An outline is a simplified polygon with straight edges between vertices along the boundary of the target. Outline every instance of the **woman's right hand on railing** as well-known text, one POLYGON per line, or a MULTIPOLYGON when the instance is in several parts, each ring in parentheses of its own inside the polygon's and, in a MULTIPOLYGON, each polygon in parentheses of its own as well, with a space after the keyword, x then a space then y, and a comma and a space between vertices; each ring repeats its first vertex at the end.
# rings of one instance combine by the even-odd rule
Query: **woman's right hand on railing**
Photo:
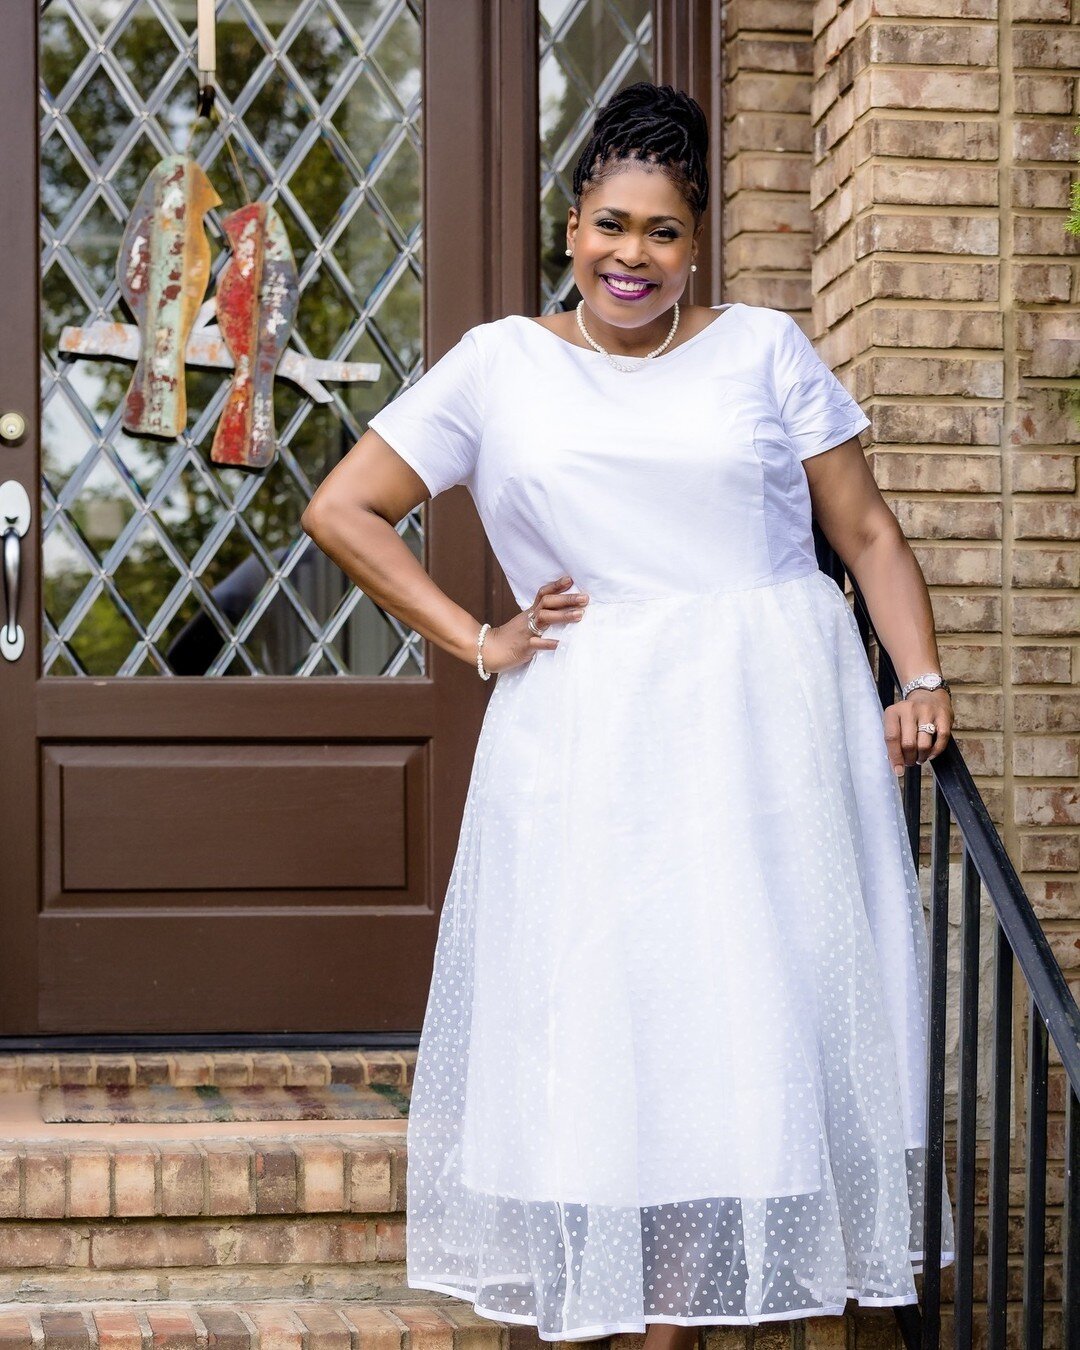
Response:
POLYGON ((547 636, 549 625, 581 621, 589 598, 582 592, 565 590, 571 585, 572 577, 564 576, 539 587, 531 606, 500 626, 492 628, 485 637, 483 648, 484 668, 493 673, 512 668, 529 660, 537 651, 554 649, 559 645, 558 639, 547 636), (535 633, 529 625, 530 615, 539 633, 535 633))

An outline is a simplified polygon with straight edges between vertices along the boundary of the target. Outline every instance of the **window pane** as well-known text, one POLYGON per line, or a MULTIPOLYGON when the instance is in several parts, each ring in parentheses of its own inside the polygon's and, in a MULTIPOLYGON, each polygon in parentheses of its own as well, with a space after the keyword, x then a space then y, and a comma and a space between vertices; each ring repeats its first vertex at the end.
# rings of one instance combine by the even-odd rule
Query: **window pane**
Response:
MULTIPOLYGON (((187 429, 175 440, 129 436, 119 426, 132 363, 59 356, 60 330, 101 321, 132 324, 117 287, 116 260, 127 220, 147 174, 159 160, 187 147, 194 108, 193 47, 197 0, 44 0, 40 16, 43 404, 42 489, 45 673, 69 675, 422 675, 424 642, 366 598, 299 528, 299 517, 315 486, 361 435, 369 419, 415 371, 422 355, 420 16, 414 0, 228 0, 217 9, 219 108, 234 117, 230 154, 203 123, 190 144, 224 203, 205 218, 213 255, 209 300, 227 255, 220 218, 249 198, 269 200, 282 217, 299 269, 300 300, 290 347, 312 357, 374 363, 382 369, 377 384, 326 382, 332 401, 320 405, 279 376, 274 395, 279 450, 270 467, 256 473, 212 464, 208 455, 228 382, 226 372, 187 368, 187 429)), ((424 551, 422 506, 399 526, 417 557, 424 551)))

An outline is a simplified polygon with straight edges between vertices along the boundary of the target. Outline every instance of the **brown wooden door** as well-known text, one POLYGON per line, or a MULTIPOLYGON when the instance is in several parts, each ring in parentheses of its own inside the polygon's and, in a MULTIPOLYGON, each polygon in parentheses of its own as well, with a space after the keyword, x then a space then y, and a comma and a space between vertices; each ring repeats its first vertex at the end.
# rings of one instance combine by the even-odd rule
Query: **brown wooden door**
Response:
MULTIPOLYGON (((95 0, 11 0, 0 55, 2 126, 0 412, 19 411, 27 432, 0 444, 0 476, 26 488, 33 518, 18 544, 20 657, 0 660, 0 944, 0 1033, 317 1033, 418 1030, 422 1019, 432 953, 487 687, 470 666, 427 645, 360 594, 299 529, 299 516, 315 484, 362 432, 371 414, 472 325, 492 316, 493 266, 491 166, 492 15, 481 3, 429 0, 425 10, 392 0, 234 0, 218 5, 219 79, 235 152, 251 196, 267 196, 282 214, 297 258, 302 296, 292 345, 317 357, 379 363, 376 383, 332 384, 323 406, 279 378, 274 399, 281 448, 272 466, 255 474, 211 465, 208 453, 227 376, 189 367, 187 431, 173 442, 127 437, 118 424, 131 364, 61 356, 62 328, 130 319, 119 303, 114 264, 126 217, 149 168, 182 145, 193 113, 195 0, 145 0, 139 7, 95 0)), ((491 616, 498 582, 470 499, 460 487, 419 509, 400 529, 442 586, 479 618, 491 616)), ((243 200, 220 140, 195 143, 224 205, 208 222, 217 270, 224 259, 219 218, 243 200)), ((508 308, 528 303, 510 287, 508 308)))

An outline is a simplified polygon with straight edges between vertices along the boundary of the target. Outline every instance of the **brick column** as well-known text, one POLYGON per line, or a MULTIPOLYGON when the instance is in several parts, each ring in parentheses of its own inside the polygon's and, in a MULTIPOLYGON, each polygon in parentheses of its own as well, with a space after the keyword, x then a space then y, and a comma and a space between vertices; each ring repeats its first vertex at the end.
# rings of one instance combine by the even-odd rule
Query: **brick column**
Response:
POLYGON ((1080 426, 1067 409, 1067 383, 1080 371, 1080 242, 1063 230, 1076 118, 1080 35, 1067 0, 826 0, 814 9, 812 334, 831 365, 849 365, 847 383, 873 419, 871 460, 876 477, 916 551, 932 589, 944 666, 963 686, 957 693, 958 737, 1065 968, 1080 976, 1080 795, 1075 784, 1080 762, 1080 555, 1076 463, 1080 426))

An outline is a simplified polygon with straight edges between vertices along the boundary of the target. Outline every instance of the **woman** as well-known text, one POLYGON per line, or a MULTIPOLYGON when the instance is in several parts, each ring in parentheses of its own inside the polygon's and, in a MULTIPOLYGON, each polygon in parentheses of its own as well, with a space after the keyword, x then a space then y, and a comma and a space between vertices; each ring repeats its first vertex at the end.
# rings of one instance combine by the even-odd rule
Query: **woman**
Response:
MULTIPOLYGON (((310 501, 303 527, 377 604, 497 682, 485 713, 439 934, 408 1123, 407 1283, 452 1294, 499 1321, 535 1324, 546 1341, 646 1330, 648 1350, 684 1350, 701 1324, 757 1322, 843 1311, 846 1297, 883 1305, 912 1302, 922 1226, 926 934, 895 773, 941 753, 952 725, 923 574, 868 470, 857 435, 870 422, 788 315, 749 304, 680 307, 708 202, 706 122, 696 101, 668 87, 637 83, 604 107, 577 167, 566 238, 581 299, 576 313, 508 317, 472 328, 417 383, 386 407, 310 501), (464 482, 522 611, 495 628, 462 609, 434 584, 393 528, 420 500, 464 482), (849 605, 815 563, 810 508, 859 583, 907 693, 883 716, 849 605)), ((941 1196, 947 1261, 952 1214, 941 1196)))

